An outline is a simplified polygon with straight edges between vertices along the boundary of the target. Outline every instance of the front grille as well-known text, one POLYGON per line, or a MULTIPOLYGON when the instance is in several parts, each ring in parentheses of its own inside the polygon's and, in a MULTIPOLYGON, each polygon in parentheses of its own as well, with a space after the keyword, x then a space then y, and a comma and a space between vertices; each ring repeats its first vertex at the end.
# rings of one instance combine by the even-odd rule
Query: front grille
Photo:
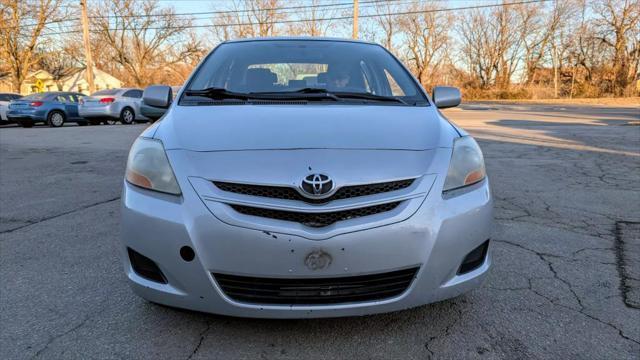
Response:
POLYGON ((393 202, 384 204, 365 207, 354 209, 330 212, 314 213, 309 213, 268 209, 241 205, 229 204, 233 209, 243 214, 294 222, 297 222, 310 227, 322 227, 330 225, 337 222, 376 214, 393 210, 401 203, 399 202, 393 202))
POLYGON ((390 298, 400 295, 409 287, 418 269, 418 267, 396 271, 369 275, 331 278, 286 279, 280 278, 264 278, 239 276, 215 273, 212 274, 224 293, 235 301, 260 304, 305 305, 330 304, 373 301, 390 298))
POLYGON ((305 197, 292 187, 256 185, 215 181, 213 182, 215 186, 224 191, 247 195, 263 197, 302 201, 307 203, 316 204, 323 204, 330 201, 370 195, 388 192, 403 189, 408 187, 413 183, 414 179, 401 180, 388 182, 360 185, 346 186, 338 189, 334 195, 324 199, 310 199, 305 197))

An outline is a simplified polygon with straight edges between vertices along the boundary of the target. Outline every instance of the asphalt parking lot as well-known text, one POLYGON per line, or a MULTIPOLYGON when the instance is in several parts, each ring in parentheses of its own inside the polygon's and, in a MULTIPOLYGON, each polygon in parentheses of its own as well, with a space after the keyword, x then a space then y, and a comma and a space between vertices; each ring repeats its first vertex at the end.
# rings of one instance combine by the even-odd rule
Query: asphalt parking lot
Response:
POLYGON ((22 129, 10 126, 0 128, 0 359, 86 359, 90 358, 163 359, 245 358, 249 359, 350 358, 356 359, 457 358, 497 359, 534 358, 640 359, 640 108, 540 105, 499 105, 489 103, 465 105, 445 113, 478 139, 483 150, 496 201, 496 226, 493 237, 494 268, 482 288, 458 298, 396 313, 362 317, 314 320, 257 320, 232 318, 172 309, 148 303, 132 294, 126 282, 119 255, 119 196, 128 147, 146 125, 22 129))

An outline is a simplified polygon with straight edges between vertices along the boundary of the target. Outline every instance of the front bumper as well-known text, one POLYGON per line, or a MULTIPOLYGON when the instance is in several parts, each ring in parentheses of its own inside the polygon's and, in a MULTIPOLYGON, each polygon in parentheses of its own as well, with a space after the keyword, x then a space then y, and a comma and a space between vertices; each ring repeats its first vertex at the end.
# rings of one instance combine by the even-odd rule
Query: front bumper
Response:
MULTIPOLYGON (((212 215, 211 206, 207 207, 192 188, 183 186, 183 196, 179 198, 141 189, 125 182, 122 200, 122 234, 125 269, 133 290, 143 298, 166 305, 206 312, 243 317, 270 318, 300 318, 352 316, 401 310, 457 296, 480 285, 491 265, 490 251, 479 268, 458 276, 458 270, 466 255, 489 238, 492 221, 492 202, 488 180, 484 180, 464 193, 446 200, 439 191, 431 191, 421 198, 415 213, 405 220, 378 227, 312 239, 298 235, 232 225, 212 215), (269 305, 238 302, 225 295, 210 273, 217 272, 259 277, 320 278, 387 272, 419 265, 419 271, 408 289, 398 296, 378 301, 324 305, 269 305), (167 284, 147 280, 132 270, 126 248, 131 248, 156 262, 166 278, 167 284), (332 255, 334 261, 324 270, 311 270, 304 265, 306 254, 319 250, 332 255), (180 257, 180 248, 190 245, 196 252, 195 260, 188 262, 180 257)), ((213 206, 227 206, 219 203, 213 206)))

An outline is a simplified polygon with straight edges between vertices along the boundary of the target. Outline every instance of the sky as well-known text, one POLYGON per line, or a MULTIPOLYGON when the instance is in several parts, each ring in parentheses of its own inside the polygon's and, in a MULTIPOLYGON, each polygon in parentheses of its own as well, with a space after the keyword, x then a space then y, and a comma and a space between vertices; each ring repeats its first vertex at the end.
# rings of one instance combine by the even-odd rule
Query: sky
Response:
MULTIPOLYGON (((201 12, 221 10, 228 10, 232 8, 233 1, 229 0, 159 0, 160 6, 173 6, 177 13, 201 12)), ((501 3, 503 0, 438 0, 442 7, 449 8, 494 4, 501 3)), ((360 0, 360 14, 375 13, 375 4, 367 3, 367 0, 360 0)), ((351 26, 340 29, 335 29, 329 36, 346 37, 351 37, 351 26)), ((205 25, 210 24, 211 15, 196 15, 194 24, 200 24, 205 25)), ((312 0, 302 0, 294 2, 283 1, 284 6, 288 6, 309 5, 313 4, 312 0)), ((352 3, 352 0, 319 0, 318 4, 331 3, 336 3, 341 4, 348 3, 352 3)), ((398 4, 409 5, 415 3, 425 2, 423 0, 397 0, 398 4)), ((346 15, 352 10, 352 5, 341 5, 339 7, 346 15)), ((291 13, 295 15, 295 10, 282 10, 291 13)), ((367 19, 362 19, 361 23, 367 22, 372 23, 367 19)), ((198 33, 205 33, 201 28, 198 33)))

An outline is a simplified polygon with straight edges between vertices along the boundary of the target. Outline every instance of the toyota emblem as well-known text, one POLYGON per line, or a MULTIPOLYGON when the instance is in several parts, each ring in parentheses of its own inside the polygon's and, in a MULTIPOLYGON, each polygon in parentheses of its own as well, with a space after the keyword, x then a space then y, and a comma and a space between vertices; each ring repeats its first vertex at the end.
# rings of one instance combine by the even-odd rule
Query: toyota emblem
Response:
POLYGON ((307 175, 302 181, 301 188, 305 195, 312 197, 322 197, 330 193, 334 188, 334 183, 332 179, 328 176, 324 174, 315 173, 307 175))

